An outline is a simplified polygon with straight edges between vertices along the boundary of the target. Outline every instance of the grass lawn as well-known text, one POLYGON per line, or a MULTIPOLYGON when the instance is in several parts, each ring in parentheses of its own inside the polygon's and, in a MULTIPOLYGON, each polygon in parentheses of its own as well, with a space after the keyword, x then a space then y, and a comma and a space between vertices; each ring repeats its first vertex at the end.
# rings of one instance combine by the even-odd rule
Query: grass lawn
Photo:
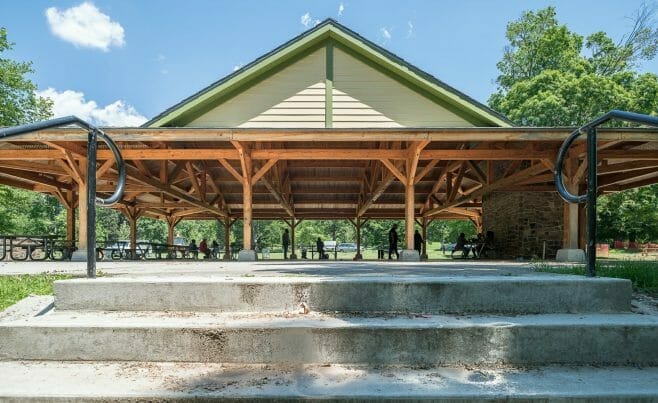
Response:
MULTIPOLYGON (((605 277, 622 278, 631 280, 634 288, 639 291, 645 292, 653 296, 658 296, 658 261, 651 261, 621 260, 614 261, 610 260, 598 260, 596 266, 596 274, 600 277, 605 277)), ((551 265, 540 263, 535 263, 534 267, 536 271, 566 274, 571 274, 584 275, 586 270, 584 265, 551 265)))
POLYGON ((51 295, 53 292, 53 282, 57 280, 73 278, 71 275, 55 274, 40 274, 37 275, 0 276, 0 310, 3 310, 31 294, 42 295, 51 295))

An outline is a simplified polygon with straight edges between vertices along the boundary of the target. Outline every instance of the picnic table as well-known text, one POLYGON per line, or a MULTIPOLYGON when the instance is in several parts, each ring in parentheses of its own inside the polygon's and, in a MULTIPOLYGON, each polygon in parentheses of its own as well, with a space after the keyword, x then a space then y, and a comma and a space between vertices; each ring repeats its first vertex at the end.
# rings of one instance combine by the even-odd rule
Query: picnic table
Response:
MULTIPOLYGON (((318 253, 316 246, 317 245, 312 245, 308 246, 302 246, 300 247, 301 253, 301 258, 303 259, 307 259, 307 255, 310 250, 311 256, 311 260, 315 259, 314 258, 314 254, 318 253)), ((338 252, 336 247, 334 247, 333 250, 331 249, 324 248, 324 252, 328 255, 333 251, 334 256, 334 260, 337 260, 337 254, 338 252)))
POLYGON ((53 243, 57 236, 53 235, 18 235, 12 234, 10 235, 0 235, 2 239, 1 244, 0 260, 4 260, 8 255, 13 260, 20 261, 24 261, 28 259, 36 261, 45 260, 52 256, 53 243))
POLYGON ((644 245, 643 244, 641 251, 641 256, 658 255, 658 244, 655 244, 649 243, 644 245))

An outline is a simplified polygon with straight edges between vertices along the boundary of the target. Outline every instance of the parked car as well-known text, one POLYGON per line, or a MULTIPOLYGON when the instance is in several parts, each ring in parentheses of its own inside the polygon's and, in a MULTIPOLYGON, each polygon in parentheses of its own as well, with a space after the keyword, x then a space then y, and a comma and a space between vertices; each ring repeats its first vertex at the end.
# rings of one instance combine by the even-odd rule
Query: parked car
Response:
POLYGON ((337 244, 335 240, 328 240, 323 242, 324 244, 324 250, 327 251, 333 251, 336 247, 337 244))
POLYGON ((357 245, 354 243, 341 243, 337 245, 337 251, 340 252, 356 252, 357 250, 357 245))

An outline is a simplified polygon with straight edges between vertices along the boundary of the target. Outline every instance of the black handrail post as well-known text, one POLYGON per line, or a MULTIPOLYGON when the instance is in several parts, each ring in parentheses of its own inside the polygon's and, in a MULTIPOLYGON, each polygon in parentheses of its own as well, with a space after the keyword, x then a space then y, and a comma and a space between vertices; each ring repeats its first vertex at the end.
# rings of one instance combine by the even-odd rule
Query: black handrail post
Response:
POLYGON ((596 219, 597 187, 597 164, 598 160, 597 151, 597 131, 596 126, 588 127, 587 136, 587 146, 588 150, 587 154, 588 162, 587 199, 587 266, 587 277, 595 277, 596 273, 596 247, 597 225, 596 219))
POLYGON ((96 168, 97 146, 97 131, 92 129, 88 133, 87 164, 87 254, 87 278, 96 278, 96 228, 95 224, 96 220, 96 168))

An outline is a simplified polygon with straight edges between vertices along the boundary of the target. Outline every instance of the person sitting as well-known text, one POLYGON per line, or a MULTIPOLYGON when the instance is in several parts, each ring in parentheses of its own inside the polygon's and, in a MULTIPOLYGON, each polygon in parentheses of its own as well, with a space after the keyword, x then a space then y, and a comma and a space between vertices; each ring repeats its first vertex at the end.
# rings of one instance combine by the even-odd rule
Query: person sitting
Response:
POLYGON ((207 241, 204 237, 199 245, 199 251, 204 254, 203 259, 208 259, 210 256, 210 248, 209 250, 207 243, 207 241))
POLYGON ((198 259, 198 254, 199 250, 195 240, 193 239, 192 239, 188 247, 189 258, 198 259))
POLYGON ((466 246, 466 240, 465 235, 464 233, 460 233, 460 234, 453 249, 451 253, 451 257, 453 257, 454 253, 457 251, 462 251, 462 257, 464 258, 468 257, 469 253, 470 253, 471 249, 470 247, 466 246))
POLYGON ((319 255, 319 260, 327 259, 328 257, 325 253, 324 248, 324 244, 320 237, 318 237, 316 243, 316 248, 319 255))
POLYGON ((216 259, 217 258, 219 257, 219 245, 217 241, 215 240, 214 239, 211 245, 211 257, 216 259))

